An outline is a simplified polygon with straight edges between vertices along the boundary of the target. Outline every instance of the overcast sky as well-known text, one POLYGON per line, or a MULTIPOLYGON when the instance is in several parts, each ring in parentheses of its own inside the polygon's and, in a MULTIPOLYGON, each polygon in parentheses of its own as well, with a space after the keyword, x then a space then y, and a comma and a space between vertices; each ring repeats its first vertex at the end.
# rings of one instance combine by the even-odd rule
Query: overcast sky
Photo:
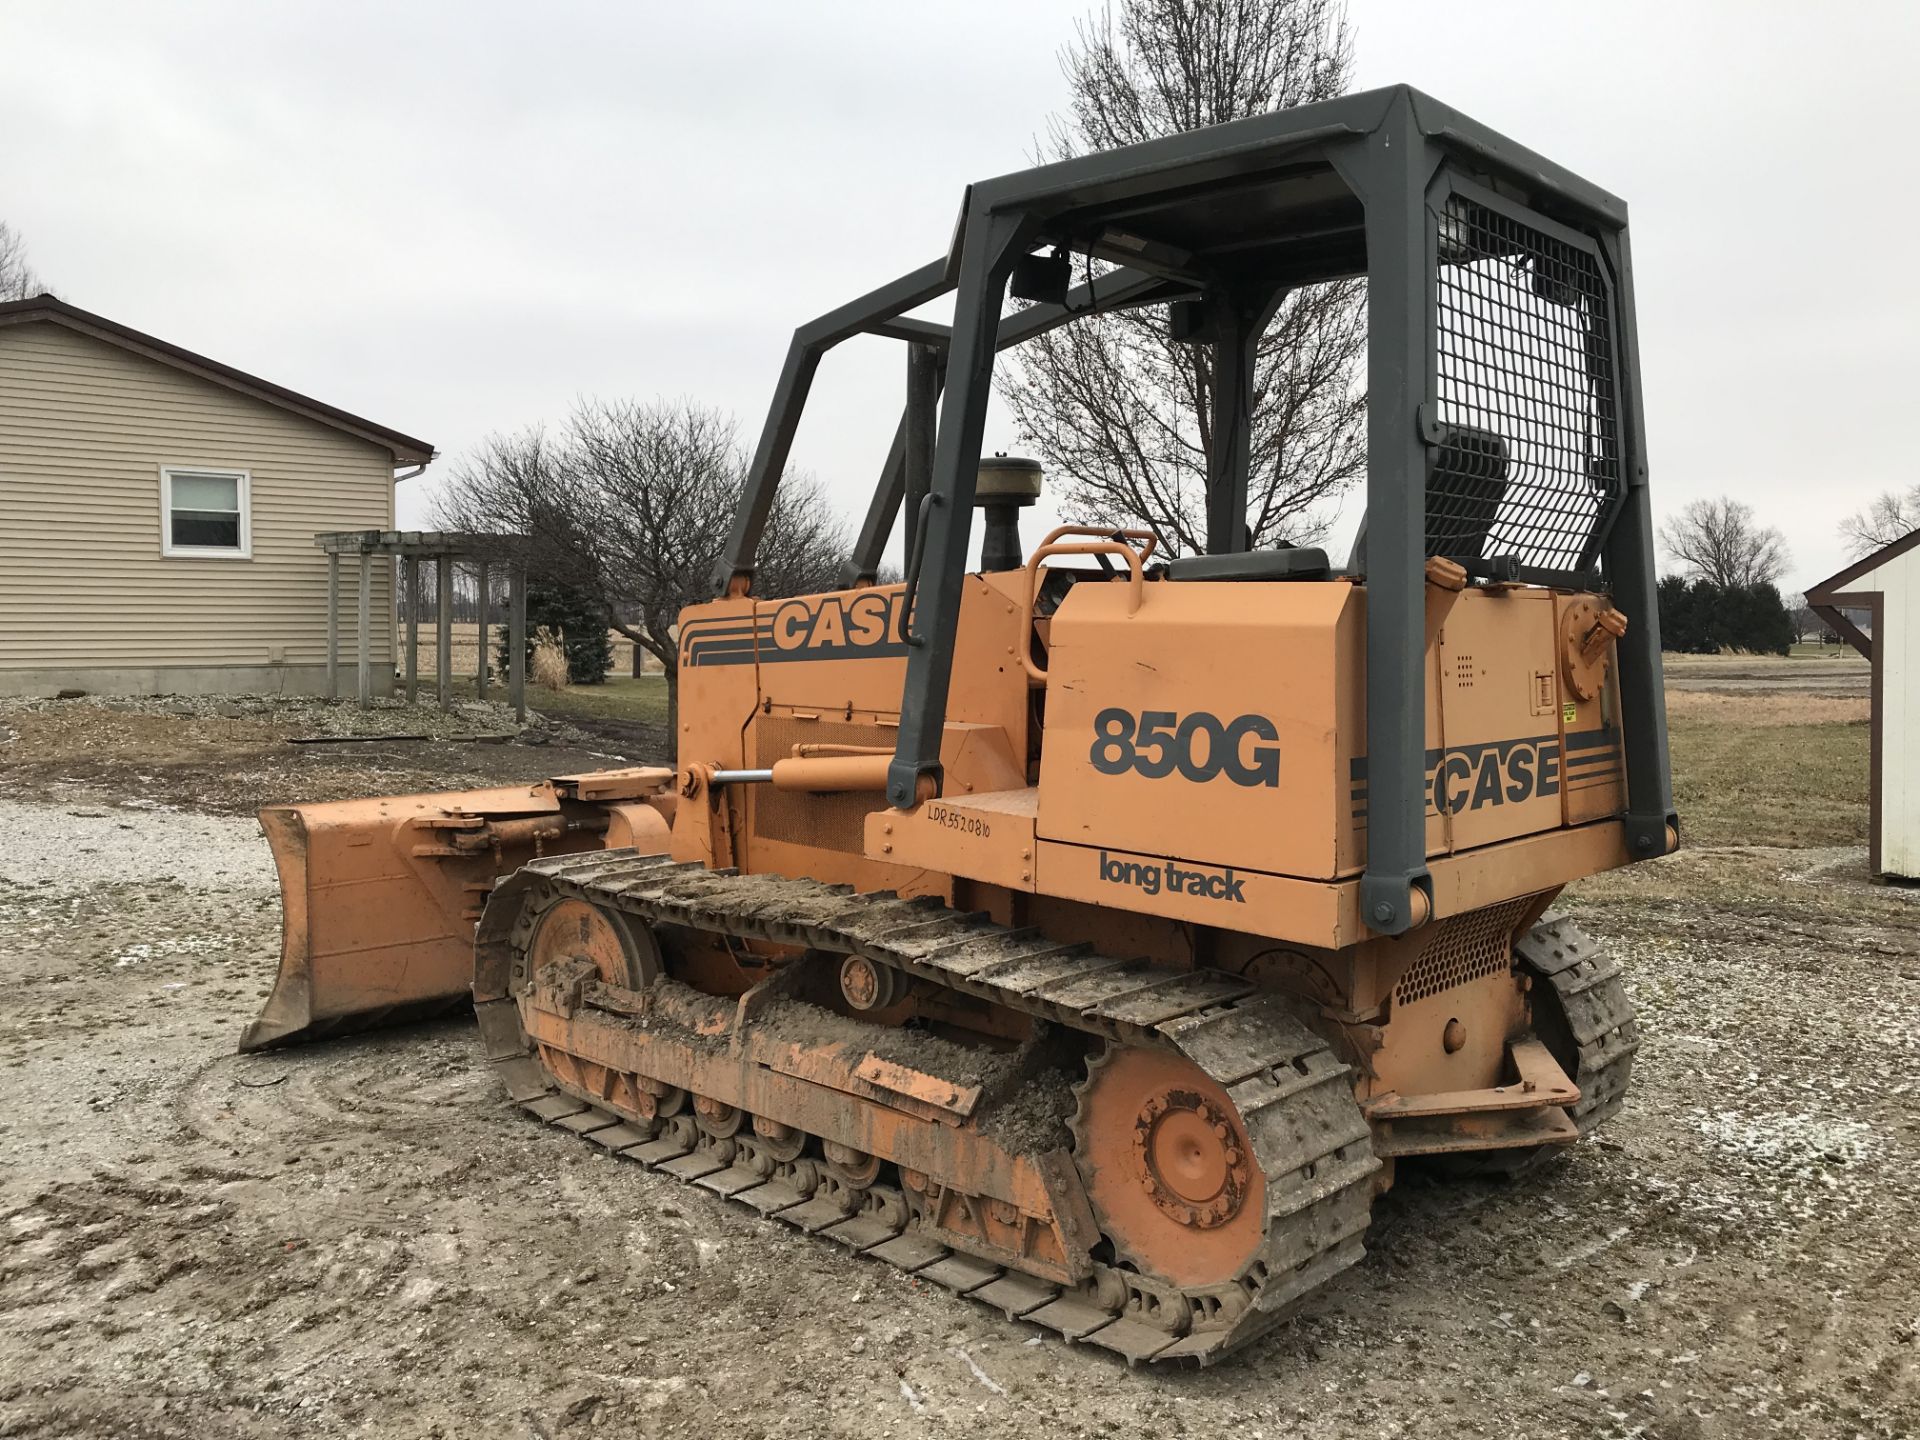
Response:
MULTIPOLYGON (((963 4, 118 4, 0 0, 0 215, 24 235, 37 270, 67 300, 433 442, 448 463, 485 433, 561 416, 579 395, 691 395, 736 413, 749 440, 758 427, 792 326, 943 251, 964 183, 1026 164, 1047 116, 1065 102, 1057 55, 1087 0, 968 0, 963 4)), ((1920 4, 1429 3, 1353 0, 1361 87, 1409 81, 1625 197, 1631 206, 1655 510, 1724 492, 1748 500, 1790 539, 1792 590, 1841 566, 1835 521, 1883 489, 1912 485, 1920 294, 1914 68, 1920 57, 1920 4)), ((897 345, 867 340, 842 348, 824 370, 794 458, 825 476, 850 514, 861 509, 897 417, 903 365, 897 345)), ((402 487, 401 523, 426 521, 431 473, 402 487)), ((1018 448, 1003 414, 988 431, 988 448, 1018 448)))

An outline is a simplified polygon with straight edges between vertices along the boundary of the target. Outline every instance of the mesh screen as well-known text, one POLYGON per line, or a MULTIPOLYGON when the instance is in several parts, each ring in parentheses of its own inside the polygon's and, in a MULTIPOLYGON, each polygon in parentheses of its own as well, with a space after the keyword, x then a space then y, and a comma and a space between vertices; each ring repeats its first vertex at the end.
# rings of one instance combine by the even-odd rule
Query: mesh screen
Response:
POLYGON ((1531 900, 1524 898, 1444 920, 1400 979, 1394 991, 1398 1003, 1407 1004, 1510 969, 1513 933, 1531 900))
MULTIPOLYGON (((767 839, 803 846, 816 846, 857 855, 864 853, 864 824, 869 813, 887 806, 882 792, 843 792, 813 793, 778 789, 770 785, 752 786, 753 833, 767 839)), ((807 721, 780 715, 760 715, 756 721, 755 762, 765 767, 791 755, 798 744, 832 744, 871 747, 892 747, 898 730, 869 724, 822 720, 807 721)))
POLYGON ((1590 567, 1589 541, 1622 492, 1614 335, 1607 286, 1594 254, 1493 209, 1454 195, 1438 219, 1436 277, 1438 443, 1430 450, 1426 529, 1427 553, 1466 562, 1507 556, 1538 570, 1572 570, 1590 567))

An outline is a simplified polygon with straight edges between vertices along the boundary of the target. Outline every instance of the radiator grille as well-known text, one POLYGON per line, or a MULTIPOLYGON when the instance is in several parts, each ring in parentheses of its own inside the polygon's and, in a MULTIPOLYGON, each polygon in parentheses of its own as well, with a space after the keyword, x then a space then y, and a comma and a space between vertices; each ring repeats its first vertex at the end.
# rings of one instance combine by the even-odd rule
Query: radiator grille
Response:
MULTIPOLYGON (((785 843, 825 848, 857 855, 864 853, 864 825, 867 815, 886 806, 884 792, 813 793, 778 790, 765 784, 755 787, 753 833, 759 837, 785 843)), ((893 728, 869 724, 763 715, 756 721, 756 754, 762 766, 791 755, 794 745, 822 744, 893 748, 897 733, 893 728)))
POLYGON ((1408 1004, 1507 970, 1511 964, 1513 934, 1530 901, 1522 899, 1445 920, 1398 982, 1394 992, 1397 1003, 1408 1004))
POLYGON ((1563 572, 1591 570, 1602 524, 1622 496, 1615 333, 1608 287, 1596 251, 1454 194, 1436 218, 1436 437, 1430 440, 1426 530, 1427 553, 1467 564, 1506 556, 1531 569, 1563 572))

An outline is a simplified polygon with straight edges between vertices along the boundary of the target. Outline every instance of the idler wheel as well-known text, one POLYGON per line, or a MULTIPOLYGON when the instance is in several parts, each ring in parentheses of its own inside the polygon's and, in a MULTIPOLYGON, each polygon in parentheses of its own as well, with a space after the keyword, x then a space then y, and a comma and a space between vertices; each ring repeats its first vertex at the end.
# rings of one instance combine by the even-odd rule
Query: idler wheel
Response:
POLYGON ((650 929, 580 898, 567 896, 547 907, 536 919, 525 950, 525 971, 515 973, 516 986, 523 985, 551 963, 584 958, 593 964, 602 983, 636 991, 651 983, 660 973, 660 954, 650 929))

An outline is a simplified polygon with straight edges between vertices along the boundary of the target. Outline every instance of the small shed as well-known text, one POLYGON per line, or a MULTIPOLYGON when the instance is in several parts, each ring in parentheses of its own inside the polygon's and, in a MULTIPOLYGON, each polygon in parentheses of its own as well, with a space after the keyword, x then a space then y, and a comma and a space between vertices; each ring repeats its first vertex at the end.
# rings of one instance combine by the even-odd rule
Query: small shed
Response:
POLYGON ((1871 662, 1870 865, 1875 874, 1890 879, 1920 882, 1920 531, 1916 531, 1869 554, 1808 591, 1807 602, 1825 622, 1871 662), (1867 612, 1868 624, 1858 624, 1848 612, 1867 612))

